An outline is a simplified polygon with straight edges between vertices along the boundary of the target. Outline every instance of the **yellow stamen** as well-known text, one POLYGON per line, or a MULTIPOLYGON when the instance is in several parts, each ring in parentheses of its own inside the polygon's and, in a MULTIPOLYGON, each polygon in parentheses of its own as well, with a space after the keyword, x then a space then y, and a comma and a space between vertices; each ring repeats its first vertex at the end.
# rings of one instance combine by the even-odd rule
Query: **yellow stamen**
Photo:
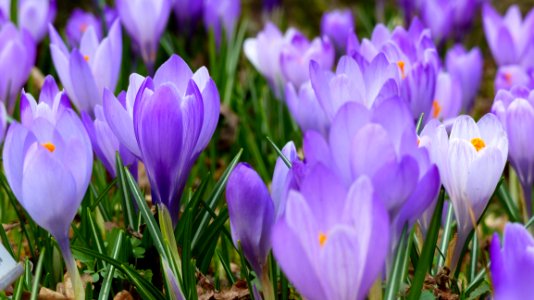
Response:
POLYGON ((40 144, 50 152, 54 152, 56 147, 55 146, 54 144, 50 142, 45 142, 47 143, 40 144))
POLYGON ((438 118, 439 115, 442 109, 442 108, 438 101, 436 100, 434 100, 432 104, 432 114, 433 118, 438 118))
POLYGON ((319 234, 319 243, 322 248, 325 244, 327 240, 327 238, 326 234, 325 234, 321 232, 319 234))
POLYGON ((484 148, 486 145, 483 139, 479 138, 473 138, 472 140, 471 138, 471 143, 475 148, 477 152, 484 148))
POLYGON ((89 56, 88 55, 84 55, 84 57, 83 57, 85 61, 87 61, 88 63, 89 59, 89 56))
POLYGON ((508 72, 506 72, 505 74, 504 72, 504 76, 503 74, 505 81, 509 84, 513 83, 512 82, 512 74, 508 72))
POLYGON ((401 76, 403 80, 406 77, 405 72, 405 62, 401 60, 397 62, 397 64, 401 72, 401 76))

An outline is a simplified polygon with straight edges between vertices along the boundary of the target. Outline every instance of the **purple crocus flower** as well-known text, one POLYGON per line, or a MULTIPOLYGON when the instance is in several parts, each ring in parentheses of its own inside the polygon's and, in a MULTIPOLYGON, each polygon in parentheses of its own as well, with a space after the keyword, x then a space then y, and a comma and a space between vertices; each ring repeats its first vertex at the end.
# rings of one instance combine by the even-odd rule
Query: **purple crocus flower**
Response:
POLYGON ((213 31, 215 39, 216 45, 220 46, 223 29, 226 34, 227 41, 230 41, 234 33, 235 28, 241 13, 241 4, 240 0, 203 0, 204 10, 203 18, 205 27, 207 31, 213 31))
POLYGON ((218 91, 206 68, 202 67, 194 73, 179 56, 174 55, 160 67, 153 78, 148 77, 144 79, 136 74, 131 75, 129 88, 124 97, 115 98, 109 90, 104 91, 104 113, 110 127, 121 143, 142 160, 145 165, 152 189, 153 201, 165 204, 169 210, 175 225, 178 217, 180 198, 190 170, 200 153, 208 144, 216 128, 220 110, 220 100, 218 91))
POLYGON ((263 6, 264 10, 265 10, 269 12, 273 11, 276 8, 281 6, 282 4, 282 0, 263 0, 263 6))
POLYGON ((267 257, 271 248, 271 232, 275 219, 273 202, 266 186, 260 177, 248 164, 240 163, 235 168, 229 177, 226 189, 226 196, 233 242, 236 247, 241 244, 245 256, 258 276, 264 276, 264 271, 267 261, 267 257))
POLYGON ((0 103, 0 144, 4 139, 5 133, 8 125, 7 122, 8 115, 4 104, 2 103, 0 103))
POLYGON ((447 72, 457 79, 461 86, 462 94, 462 102, 461 111, 467 113, 471 111, 473 104, 481 83, 483 67, 483 59, 480 49, 476 47, 467 52, 465 48, 460 44, 458 44, 447 51, 445 64, 447 72))
POLYGON ((452 36, 457 39, 461 39, 463 35, 469 29, 477 11, 479 6, 480 0, 430 0, 426 1, 421 1, 421 6, 420 8, 423 22, 431 30, 433 38, 438 42, 441 42, 452 36))
POLYGON ((11 23, 7 23, 1 26, 0 33, 0 71, 3 75, 0 78, 0 98, 6 105, 11 112, 18 93, 27 80, 34 65, 36 56, 36 46, 34 41, 30 34, 24 29, 19 30, 11 23))
POLYGON ((506 65, 508 66, 499 67, 494 81, 495 91, 498 91, 502 89, 509 90, 516 86, 525 86, 530 88, 534 88, 534 73, 532 69, 526 69, 519 65, 506 65))
POLYGON ((352 12, 348 9, 343 10, 334 10, 330 12, 324 13, 321 22, 321 33, 323 36, 327 36, 331 39, 338 49, 345 49, 349 35, 349 34, 355 30, 353 17, 352 12))
POLYGON ((457 79, 448 73, 442 72, 438 76, 437 81, 433 104, 432 103, 431 118, 442 120, 453 119, 459 115, 462 107, 462 91, 460 83, 457 79))
POLYGON ((169 17, 171 9, 171 0, 157 0, 153 1, 139 0, 116 0, 116 7, 121 21, 129 35, 135 42, 148 69, 152 72, 157 55, 158 46, 169 17))
POLYGON ((84 293, 76 266, 69 247, 69 229, 84 196, 90 181, 93 161, 91 143, 82 123, 74 111, 69 108, 63 92, 59 92, 52 78, 48 78, 43 87, 38 105, 31 96, 22 92, 21 103, 21 116, 22 124, 12 123, 8 131, 5 142, 3 152, 4 171, 8 182, 14 194, 21 204, 38 225, 50 232, 57 240, 64 257, 69 274, 73 281, 76 297, 82 300, 84 293))
POLYGON ((529 231, 520 224, 508 223, 505 227, 502 244, 502 249, 497 232, 494 235, 490 247, 490 255, 491 263, 490 267, 491 273, 491 277, 494 289, 494 300, 527 299, 532 296, 532 283, 534 280, 534 240, 529 231))
POLYGON ((103 9, 104 20, 108 30, 119 17, 118 12, 114 7, 105 5, 103 9))
POLYGON ((119 152, 121 159, 125 165, 129 166, 132 173, 136 176, 137 165, 135 156, 123 145, 119 141, 110 128, 104 115, 103 109, 101 105, 96 105, 94 110, 95 114, 95 118, 93 121, 87 113, 82 112, 82 119, 86 130, 89 135, 94 151, 97 156, 101 161, 106 169, 112 177, 116 177, 116 153, 119 152))
POLYGON ((509 142, 509 160, 518 175, 519 180, 522 186, 528 214, 532 216, 532 204, 531 200, 532 190, 532 186, 534 182, 534 150, 531 146, 534 136, 534 93, 528 89, 518 86, 509 91, 503 90, 498 91, 492 107, 492 112, 496 114, 499 119, 505 127, 509 142))
POLYGON ((48 24, 54 21, 57 11, 57 7, 56 0, 18 0, 17 18, 20 28, 25 29, 32 35, 33 39, 37 42, 41 41, 47 32, 48 24))
POLYGON ((534 48, 532 29, 534 25, 534 14, 532 11, 522 20, 521 11, 517 5, 510 6, 505 15, 501 17, 490 4, 485 4, 483 8, 483 20, 486 39, 495 60, 498 66, 503 66, 511 64, 521 64, 524 66, 533 66, 534 48))
POLYGON ((102 104, 102 95, 104 88, 114 90, 119 77, 122 53, 122 35, 120 25, 117 20, 111 28, 107 37, 99 41, 94 27, 89 27, 83 35, 81 40, 79 49, 75 48, 70 52, 55 29, 50 25, 50 36, 51 42, 50 47, 53 61, 57 72, 70 98, 78 109, 87 112, 92 115, 95 105, 102 104))
POLYGON ((329 125, 329 121, 316 96, 310 81, 309 81, 300 86, 297 92, 292 84, 288 83, 285 90, 286 92, 285 101, 292 116, 299 126, 302 132, 309 130, 314 130, 323 134, 326 135, 329 125))
POLYGON ((344 186, 339 178, 321 163, 314 166, 303 180, 300 191, 291 190, 289 193, 284 214, 275 224, 272 235, 273 253, 279 265, 290 281, 305 299, 364 299, 373 283, 382 271, 388 251, 389 239, 389 221, 387 212, 374 193, 375 189, 370 179, 364 176, 359 178, 348 188, 344 186))
POLYGON ((309 70, 310 61, 316 62, 322 69, 331 69, 335 59, 335 50, 328 37, 320 38, 316 38, 311 42, 301 33, 295 29, 289 29, 286 35, 287 42, 282 47, 280 55, 280 65, 283 76, 286 82, 289 82, 298 87, 310 79, 309 70))
POLYGON ((287 196, 290 190, 294 189, 298 190, 300 173, 303 165, 303 162, 299 159, 296 148, 293 142, 288 142, 282 149, 281 151, 285 158, 287 158, 292 165, 290 169, 280 156, 276 162, 271 185, 271 194, 274 205, 276 220, 284 213, 286 204, 287 196))
POLYGON ((203 1, 199 0, 174 0, 174 7, 173 5, 175 15, 179 23, 183 25, 196 21, 201 17, 203 5, 203 1))
POLYGON ((67 40, 70 46, 75 48, 79 48, 82 37, 90 26, 92 26, 98 40, 102 40, 102 29, 101 20, 100 20, 90 12, 86 12, 76 7, 71 14, 67 22, 65 30, 67 40))

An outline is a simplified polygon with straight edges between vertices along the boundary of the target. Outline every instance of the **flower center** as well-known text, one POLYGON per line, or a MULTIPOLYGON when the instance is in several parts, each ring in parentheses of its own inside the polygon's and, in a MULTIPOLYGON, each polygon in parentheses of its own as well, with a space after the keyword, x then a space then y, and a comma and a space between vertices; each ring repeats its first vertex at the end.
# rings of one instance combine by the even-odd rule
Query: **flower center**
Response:
POLYGON ((88 26, 86 23, 84 23, 80 25, 80 31, 83 33, 87 30, 88 26))
POLYGON ((511 84, 512 82, 512 74, 508 72, 507 72, 505 73, 504 74, 504 78, 506 82, 506 83, 511 84))
POLYGON ((436 100, 434 100, 432 104, 432 114, 433 118, 438 118, 442 109, 442 108, 438 101, 436 100))
POLYGON ((85 55, 83 56, 84 60, 88 62, 89 60, 89 56, 87 55, 85 55))
POLYGON ((56 147, 55 146, 52 142, 46 142, 42 144, 40 144, 50 152, 54 152, 56 147))
POLYGON ((483 139, 479 138, 473 138, 472 140, 471 138, 471 143, 475 148, 477 152, 484 148, 486 145, 483 139))
POLYGON ((321 232, 319 234, 319 244, 322 248, 324 246, 327 240, 327 235, 321 232))
POLYGON ((403 80, 406 77, 405 72, 405 62, 401 60, 397 62, 397 66, 398 66, 401 72, 401 76, 403 80))

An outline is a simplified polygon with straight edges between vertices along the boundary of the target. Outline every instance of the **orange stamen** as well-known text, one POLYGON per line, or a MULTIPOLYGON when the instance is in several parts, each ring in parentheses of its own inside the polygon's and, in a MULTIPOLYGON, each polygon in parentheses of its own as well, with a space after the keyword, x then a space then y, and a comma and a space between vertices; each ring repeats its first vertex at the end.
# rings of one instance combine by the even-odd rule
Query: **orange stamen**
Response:
POLYGON ((319 234, 319 243, 322 248, 325 244, 327 240, 327 238, 326 234, 325 234, 321 232, 319 234))
POLYGON ((484 148, 486 145, 483 139, 479 138, 473 138, 472 140, 471 138, 471 143, 475 148, 477 152, 484 148))
POLYGON ((442 108, 438 101, 436 100, 434 100, 432 104, 432 114, 433 118, 438 118, 439 115, 442 109, 442 108))
POLYGON ((50 152, 54 152, 56 147, 55 146, 54 144, 50 142, 45 142, 47 143, 40 144, 50 152))

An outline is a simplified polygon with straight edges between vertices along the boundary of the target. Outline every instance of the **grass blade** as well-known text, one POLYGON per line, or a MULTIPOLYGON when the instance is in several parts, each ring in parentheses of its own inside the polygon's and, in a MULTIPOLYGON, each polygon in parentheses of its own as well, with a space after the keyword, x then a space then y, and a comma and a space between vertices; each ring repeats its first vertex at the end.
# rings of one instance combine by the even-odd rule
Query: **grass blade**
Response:
POLYGON ((408 245, 408 229, 407 224, 403 229, 397 249, 390 275, 388 279, 388 282, 384 299, 388 300, 392 300, 397 299, 399 290, 402 283, 404 279, 404 262, 408 255, 407 253, 409 248, 408 245))
MULTIPOLYGON (((111 289, 111 284, 114 276, 115 266, 110 265, 108 271, 104 280, 102 284, 99 296, 99 300, 109 299, 109 293, 111 289)), ((124 233, 121 229, 118 234, 116 239, 114 242, 114 246, 112 252, 112 258, 117 260, 121 249, 122 249, 122 245, 124 238, 124 233)))

